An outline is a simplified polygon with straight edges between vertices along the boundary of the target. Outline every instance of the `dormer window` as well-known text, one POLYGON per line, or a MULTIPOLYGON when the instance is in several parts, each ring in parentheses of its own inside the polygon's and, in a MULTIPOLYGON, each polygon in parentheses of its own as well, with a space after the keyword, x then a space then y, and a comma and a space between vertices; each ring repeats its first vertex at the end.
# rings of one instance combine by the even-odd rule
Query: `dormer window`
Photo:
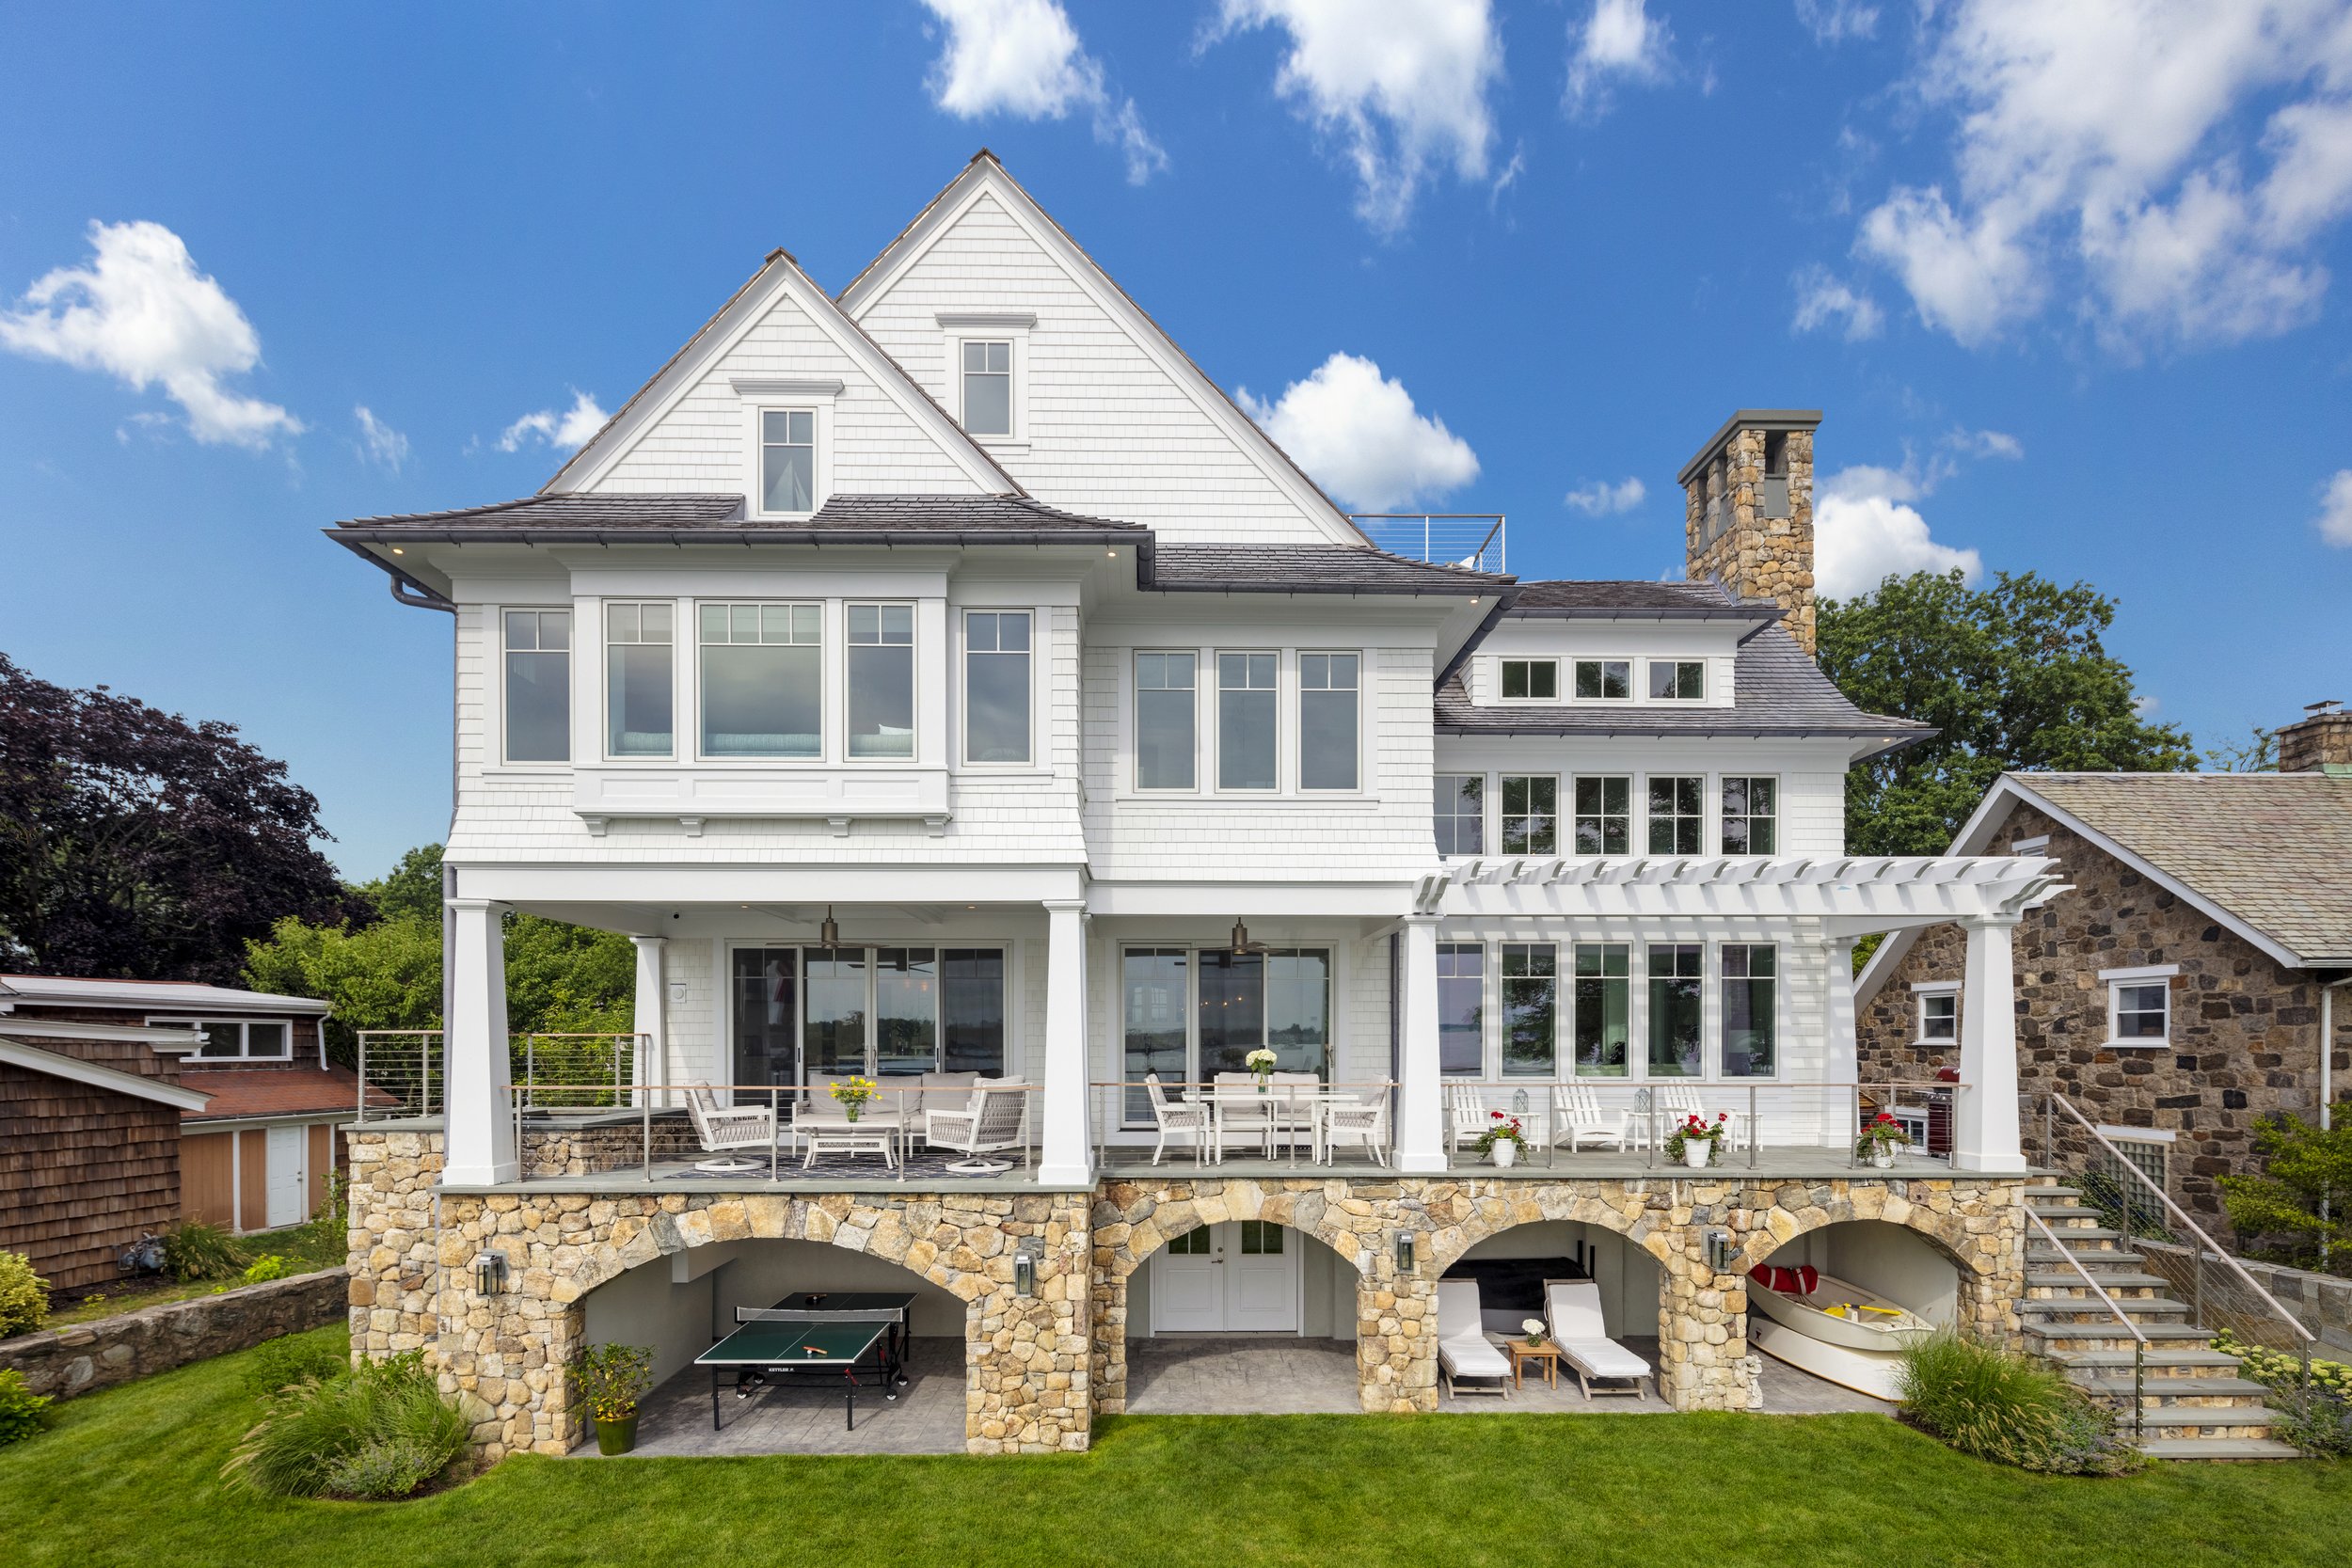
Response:
POLYGON ((1630 662, 1627 660, 1577 660, 1575 664, 1575 696, 1581 700, 1629 701, 1631 695, 1630 662))
POLYGON ((817 477, 815 413, 804 410, 765 410, 761 412, 761 509, 768 514, 806 514, 815 511, 817 477))
POLYGON ((1697 660, 1682 661, 1651 660, 1648 665, 1649 697, 1656 701, 1704 701, 1706 663, 1697 660))
POLYGON ((1012 345, 1009 341, 966 340, 962 343, 962 422, 967 435, 1009 436, 1013 433, 1012 345))
POLYGON ((1524 659, 1505 658, 1501 661, 1501 695, 1504 701, 1556 702, 1558 695, 1558 661, 1551 659, 1524 659))

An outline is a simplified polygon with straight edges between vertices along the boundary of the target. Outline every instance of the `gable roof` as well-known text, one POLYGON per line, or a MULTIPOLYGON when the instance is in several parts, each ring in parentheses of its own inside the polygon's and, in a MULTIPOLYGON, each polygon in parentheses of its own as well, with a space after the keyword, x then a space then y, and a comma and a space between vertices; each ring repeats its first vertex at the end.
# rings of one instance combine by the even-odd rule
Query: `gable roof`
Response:
MULTIPOLYGON (((185 1121, 278 1117, 308 1114, 358 1115, 360 1081, 352 1069, 335 1065, 327 1068, 208 1068, 195 1061, 183 1067, 183 1085, 210 1096, 210 1103, 183 1115, 185 1121)), ((370 1107, 392 1109, 401 1103, 397 1097, 373 1085, 366 1090, 370 1107)))
POLYGON ((55 1053, 0 1035, 0 1061, 35 1072, 173 1107, 187 1112, 202 1110, 210 1099, 206 1094, 155 1078, 147 1077, 55 1053))
POLYGON ((1645 705, 1474 705, 1458 675, 1442 684, 1437 695, 1436 727, 1439 734, 1479 735, 1747 736, 1881 738, 1886 743, 1869 755, 1929 739, 1935 727, 1914 721, 1867 713, 1850 701, 1780 626, 1768 625, 1740 644, 1736 656, 1732 706, 1670 706, 1645 705))
POLYGON ((779 248, 597 432, 542 486, 542 495, 577 492, 594 484, 675 404, 698 386, 710 366, 761 322, 779 299, 789 299, 818 329, 867 374, 883 395, 908 414, 984 493, 1020 495, 1024 489, 938 405, 877 342, 803 271, 788 253, 779 248))
POLYGON ((393 541, 554 544, 961 544, 1148 543, 1152 532, 1141 525, 1081 516, 1023 496, 917 496, 834 494, 807 520, 744 519, 744 497, 730 493, 644 494, 577 492, 532 497, 466 509, 368 517, 340 523, 326 532, 350 547, 393 541))
MULTIPOLYGON (((2186 902, 2283 965, 2301 968, 2352 964, 2352 779, 2320 773, 2004 773, 1957 836, 1952 854, 1988 854, 2017 804, 2031 806, 2186 902)), ((1873 995, 1900 963, 1916 933, 1906 930, 1885 941, 1857 980, 1857 999, 1873 995)))
POLYGON ((1013 177, 985 148, 841 291, 837 301, 851 319, 859 318, 977 199, 990 194, 1168 376, 1307 517, 1327 529, 1334 543, 1369 543, 1359 528, 1317 484, 1013 177))

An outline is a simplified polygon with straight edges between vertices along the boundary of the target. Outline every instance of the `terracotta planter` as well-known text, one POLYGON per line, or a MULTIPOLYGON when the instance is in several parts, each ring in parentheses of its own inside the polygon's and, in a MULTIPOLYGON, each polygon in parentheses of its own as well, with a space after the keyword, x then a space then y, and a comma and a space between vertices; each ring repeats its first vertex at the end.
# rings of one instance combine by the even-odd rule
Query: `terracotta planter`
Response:
POLYGON ((595 1423, 598 1452, 603 1455, 619 1455, 631 1451, 634 1446, 638 1418, 636 1413, 627 1417, 615 1418, 596 1418, 595 1423))

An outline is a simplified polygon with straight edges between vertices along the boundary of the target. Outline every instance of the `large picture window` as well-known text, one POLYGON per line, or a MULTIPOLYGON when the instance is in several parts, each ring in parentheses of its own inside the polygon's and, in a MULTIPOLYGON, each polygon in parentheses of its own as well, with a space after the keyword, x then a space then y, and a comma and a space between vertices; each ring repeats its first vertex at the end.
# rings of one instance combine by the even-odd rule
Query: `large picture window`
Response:
POLYGON ((1025 763, 1031 760, 1031 614, 1026 611, 968 611, 965 615, 965 761, 973 763, 1025 763))
POLYGON ((563 762, 570 757, 570 611, 566 610, 509 610, 503 612, 504 682, 504 758, 509 762, 563 762))
POLYGON ((1218 687, 1218 788, 1229 790, 1272 790, 1278 787, 1277 656, 1273 654, 1220 653, 1217 657, 1218 687))
POLYGON ((706 603, 698 607, 701 703, 701 752, 709 757, 815 757, 821 754, 822 610, 817 605, 706 603))
POLYGON ((656 603, 612 603, 606 606, 608 752, 613 757, 670 757, 675 752, 673 656, 674 605, 656 603))
POLYGON ((1191 790, 1196 786, 1196 688, 1198 655, 1190 652, 1143 652, 1136 654, 1136 788, 1191 790))
POLYGON ((1726 943, 1720 950, 1722 983, 1722 1022, 1721 1070, 1724 1077, 1769 1077, 1776 1073, 1776 948, 1769 943, 1726 943))
POLYGON ((1622 943, 1579 943, 1574 947, 1573 1014, 1575 1069, 1577 1076, 1622 1078, 1629 1076, 1629 945, 1622 943))
POLYGON ((1480 774, 1439 774, 1434 781, 1435 826, 1437 851, 1443 856, 1467 856, 1484 853, 1484 776, 1480 774))
POLYGON ((1456 1076, 1479 1077, 1484 1072, 1484 945, 1476 942, 1439 942, 1436 951, 1440 1073, 1456 1076))
MULTIPOLYGON (((1121 955, 1123 1051, 1126 1080, 1138 1086, 1146 1074, 1156 1072, 1172 1095, 1175 1085, 1248 1070, 1246 1058, 1252 1050, 1271 1049, 1280 1071, 1328 1074, 1332 975, 1330 955, 1323 949, 1279 949, 1235 953, 1227 949, 1127 948, 1121 955)), ((1137 1086, 1125 1095, 1125 1120, 1132 1125, 1151 1122, 1148 1093, 1137 1086)))
POLYGON ((1302 654, 1298 656, 1299 686, 1299 788, 1310 790, 1353 790, 1359 786, 1359 655, 1350 654, 1302 654))
POLYGON ((1622 776, 1586 777, 1575 779, 1574 851, 1581 855, 1619 855, 1630 852, 1630 779, 1622 776))
POLYGON ((1651 1077, 1699 1077, 1703 1073, 1702 974, 1704 946, 1693 944, 1650 944, 1647 951, 1648 1000, 1648 1072, 1651 1077))
POLYGON ((1558 779, 1551 776, 1503 776, 1502 780, 1501 852, 1507 855, 1546 855, 1557 853, 1558 779))
POLYGON ((911 759, 914 756, 914 611, 912 605, 851 604, 847 607, 849 755, 853 758, 911 759))
POLYGON ((1502 947, 1502 1002, 1503 1018, 1502 1072, 1506 1076, 1553 1077, 1556 1071, 1557 1054, 1556 1023, 1558 1009, 1557 948, 1554 944, 1504 942, 1502 947))

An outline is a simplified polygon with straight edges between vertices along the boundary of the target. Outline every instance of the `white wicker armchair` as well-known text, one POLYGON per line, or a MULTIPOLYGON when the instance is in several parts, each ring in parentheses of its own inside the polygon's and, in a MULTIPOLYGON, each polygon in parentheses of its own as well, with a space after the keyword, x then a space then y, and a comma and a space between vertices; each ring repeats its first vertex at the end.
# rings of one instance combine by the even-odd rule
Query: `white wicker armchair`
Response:
POLYGON ((706 1155, 720 1155, 738 1150, 771 1148, 775 1138, 775 1108, 771 1104, 721 1106, 714 1090, 707 1085, 689 1085, 683 1090, 691 1120, 706 1155))
POLYGON ((1145 1084, 1158 1136, 1152 1162, 1155 1165, 1159 1164, 1171 1140, 1191 1139, 1196 1151, 1203 1149, 1210 1126, 1210 1105, 1200 1101, 1183 1101, 1168 1100, 1158 1074, 1147 1073, 1145 1084))
POLYGON ((1027 1085, 1007 1081, 988 1081, 976 1086, 965 1105, 954 1110, 926 1109, 924 1113, 924 1139, 930 1148, 953 1149, 973 1160, 989 1153, 1022 1148, 1027 1085))

